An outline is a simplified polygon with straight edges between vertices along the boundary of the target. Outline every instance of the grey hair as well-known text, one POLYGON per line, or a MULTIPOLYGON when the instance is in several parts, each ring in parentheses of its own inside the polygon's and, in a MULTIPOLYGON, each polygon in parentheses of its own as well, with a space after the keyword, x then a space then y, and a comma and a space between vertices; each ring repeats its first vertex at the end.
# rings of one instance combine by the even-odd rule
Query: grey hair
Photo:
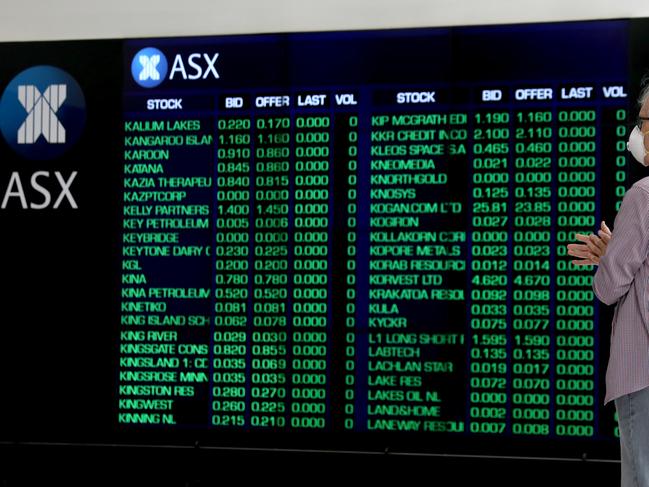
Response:
POLYGON ((649 74, 645 74, 642 79, 640 84, 641 88, 640 93, 638 97, 638 103, 641 107, 649 98, 649 74))

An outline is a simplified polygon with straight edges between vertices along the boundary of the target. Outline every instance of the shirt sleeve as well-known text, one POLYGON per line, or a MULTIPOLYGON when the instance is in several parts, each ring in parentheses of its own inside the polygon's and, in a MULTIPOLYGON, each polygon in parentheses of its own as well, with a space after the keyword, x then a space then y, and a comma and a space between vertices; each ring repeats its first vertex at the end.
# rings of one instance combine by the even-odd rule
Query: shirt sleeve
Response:
POLYGON ((628 292, 636 274, 647 258, 649 241, 649 194, 642 188, 632 187, 626 193, 614 222, 612 237, 607 247, 605 255, 601 258, 598 268, 593 280, 593 289, 595 294, 603 303, 610 305, 615 303, 628 292))

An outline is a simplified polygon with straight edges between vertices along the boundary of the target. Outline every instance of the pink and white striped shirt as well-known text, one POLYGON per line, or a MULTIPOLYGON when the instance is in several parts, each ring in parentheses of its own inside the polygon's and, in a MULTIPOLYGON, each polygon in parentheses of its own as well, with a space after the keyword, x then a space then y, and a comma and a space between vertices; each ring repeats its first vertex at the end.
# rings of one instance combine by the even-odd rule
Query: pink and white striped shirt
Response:
POLYGON ((593 290, 598 299, 608 305, 616 303, 612 324, 610 353, 606 375, 606 390, 605 403, 622 396, 649 386, 649 177, 645 177, 633 185, 626 193, 614 222, 613 235, 601 260, 593 281, 593 290))

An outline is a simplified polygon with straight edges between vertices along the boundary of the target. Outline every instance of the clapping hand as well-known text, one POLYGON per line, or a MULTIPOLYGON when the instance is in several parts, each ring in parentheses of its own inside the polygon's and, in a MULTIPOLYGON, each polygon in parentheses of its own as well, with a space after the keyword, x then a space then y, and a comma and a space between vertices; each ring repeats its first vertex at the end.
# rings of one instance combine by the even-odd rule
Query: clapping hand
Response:
POLYGON ((595 234, 586 235, 582 234, 576 234, 575 238, 583 243, 567 244, 568 254, 579 259, 570 261, 575 265, 598 265, 602 256, 604 256, 608 244, 612 236, 611 230, 607 226, 603 220, 599 231, 595 234))

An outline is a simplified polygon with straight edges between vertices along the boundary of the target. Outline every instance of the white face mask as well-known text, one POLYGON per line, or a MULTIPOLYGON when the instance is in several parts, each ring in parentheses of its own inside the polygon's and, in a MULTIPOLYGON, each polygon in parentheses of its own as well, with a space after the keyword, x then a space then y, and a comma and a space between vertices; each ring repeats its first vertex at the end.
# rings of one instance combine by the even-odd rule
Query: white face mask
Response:
POLYGON ((649 151, 646 150, 644 143, 644 137, 646 133, 643 134, 637 126, 636 126, 631 133, 628 140, 627 145, 627 149, 633 156, 636 160, 644 166, 646 166, 644 159, 647 154, 649 154, 649 151))

